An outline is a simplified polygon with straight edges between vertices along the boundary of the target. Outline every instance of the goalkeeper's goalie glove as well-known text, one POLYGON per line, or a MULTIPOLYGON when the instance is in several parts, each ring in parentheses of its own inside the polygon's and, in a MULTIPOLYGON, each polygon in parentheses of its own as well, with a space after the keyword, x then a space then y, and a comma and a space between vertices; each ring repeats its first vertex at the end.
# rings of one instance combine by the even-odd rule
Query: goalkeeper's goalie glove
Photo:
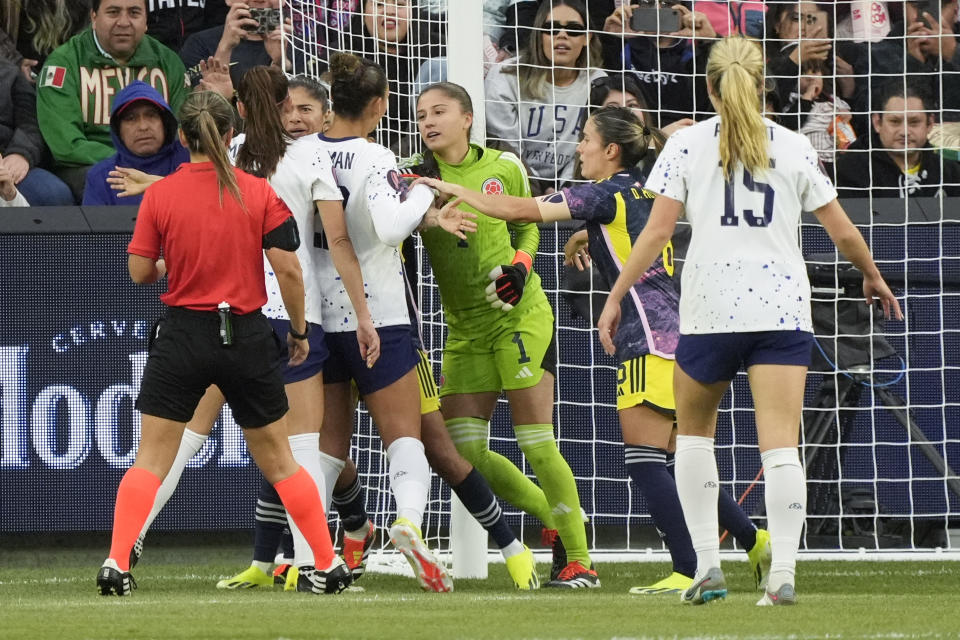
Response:
POLYGON ((491 270, 487 277, 493 281, 486 289, 486 298, 493 308, 498 308, 505 312, 512 310, 521 300, 527 277, 532 267, 532 256, 518 249, 510 265, 500 265, 491 270))

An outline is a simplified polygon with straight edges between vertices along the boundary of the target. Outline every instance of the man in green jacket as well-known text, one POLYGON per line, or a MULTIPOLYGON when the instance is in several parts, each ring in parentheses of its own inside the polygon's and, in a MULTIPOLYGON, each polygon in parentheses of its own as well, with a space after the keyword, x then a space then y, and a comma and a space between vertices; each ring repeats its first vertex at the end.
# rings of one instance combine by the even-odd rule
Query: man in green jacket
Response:
POLYGON ((90 166, 116 153, 110 135, 110 115, 114 98, 126 85, 135 80, 142 80, 160 92, 176 114, 188 94, 184 65, 176 53, 145 34, 147 21, 146 0, 92 0, 91 27, 73 37, 48 56, 37 80, 37 115, 41 132, 54 157, 55 171, 71 188, 78 203, 82 198, 86 172, 90 166))

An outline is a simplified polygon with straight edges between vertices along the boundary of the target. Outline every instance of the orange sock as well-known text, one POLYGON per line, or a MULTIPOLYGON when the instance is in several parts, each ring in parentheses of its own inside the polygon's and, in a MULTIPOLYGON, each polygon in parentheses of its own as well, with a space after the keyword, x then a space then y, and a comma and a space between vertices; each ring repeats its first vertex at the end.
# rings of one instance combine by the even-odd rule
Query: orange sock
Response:
POLYGON ((304 468, 300 467, 297 472, 289 477, 273 484, 284 505, 313 551, 315 564, 318 569, 325 569, 333 562, 334 554, 329 528, 316 483, 304 468))
POLYGON ((118 488, 115 506, 112 541, 109 557, 116 561, 119 568, 123 571, 129 571, 129 555, 152 509, 161 481, 154 473, 141 468, 132 467, 124 475, 118 488))

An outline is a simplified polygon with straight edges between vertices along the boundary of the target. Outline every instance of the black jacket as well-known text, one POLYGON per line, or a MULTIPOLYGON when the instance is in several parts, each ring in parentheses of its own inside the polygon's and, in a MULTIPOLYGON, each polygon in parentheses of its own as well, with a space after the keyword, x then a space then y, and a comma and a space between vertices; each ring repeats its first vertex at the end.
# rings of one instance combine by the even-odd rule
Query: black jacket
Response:
POLYGON ((842 197, 891 197, 902 198, 908 195, 912 197, 935 197, 942 191, 949 196, 960 196, 960 163, 944 159, 941 176, 941 156, 928 144, 920 153, 920 169, 915 184, 908 185, 904 174, 886 151, 881 149, 879 138, 875 135, 859 138, 846 151, 837 155, 836 169, 838 193, 842 197))
POLYGON ((174 6, 170 7, 166 2, 161 6, 153 1, 148 2, 147 31, 150 35, 178 53, 189 35, 199 31, 224 24, 229 7, 223 0, 208 0, 204 3, 198 3, 194 0, 173 0, 174 6))
POLYGON ((659 128, 683 118, 693 118, 699 120, 713 115, 714 111, 708 95, 705 78, 706 63, 710 48, 705 42, 698 42, 696 52, 685 39, 670 47, 658 48, 656 36, 640 36, 622 40, 619 35, 603 34, 601 40, 603 47, 604 67, 610 69, 623 68, 634 73, 643 91, 651 113, 659 113, 659 128))
POLYGON ((42 162, 46 148, 39 130, 36 113, 36 97, 34 87, 26 80, 19 67, 5 60, 0 60, 0 154, 7 155, 16 153, 24 156, 33 168, 42 162))

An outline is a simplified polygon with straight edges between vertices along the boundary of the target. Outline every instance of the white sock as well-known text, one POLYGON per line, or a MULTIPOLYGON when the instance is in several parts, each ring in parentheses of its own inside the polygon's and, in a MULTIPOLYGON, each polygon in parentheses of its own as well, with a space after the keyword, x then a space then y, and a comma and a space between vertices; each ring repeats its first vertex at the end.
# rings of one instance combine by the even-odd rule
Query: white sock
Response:
POLYGON ((254 561, 251 564, 251 566, 261 570, 265 574, 270 575, 273 568, 272 564, 268 562, 254 561))
MULTIPOLYGON (((324 487, 325 483, 320 461, 319 440, 319 433, 307 433, 287 436, 294 460, 303 467, 315 482, 321 497, 325 492, 324 487)), ((287 520, 290 528, 294 543, 295 567, 314 566, 314 556, 313 551, 301 532, 290 517, 288 512, 287 520)))
POLYGON ((676 439, 675 468, 676 486, 684 515, 697 558, 697 578, 702 577, 711 567, 720 567, 717 499, 718 501, 719 481, 714 451, 714 439, 696 436, 678 435, 676 439))
POLYGON ((185 428, 178 451, 170 470, 158 490, 153 507, 141 531, 140 536, 145 536, 155 518, 166 504, 176 489, 183 471, 187 464, 205 444, 209 436, 200 434, 185 428))
POLYGON ((430 469, 424 453, 424 446, 420 440, 410 437, 403 437, 394 441, 387 450, 391 487, 397 507, 397 516, 407 519, 417 527, 421 527, 430 484, 430 469))
POLYGON ((501 553, 505 560, 506 559, 520 554, 525 551, 525 546, 518 540, 516 539, 505 547, 501 549, 501 553))
POLYGON ((334 490, 337 479, 345 467, 346 461, 335 457, 320 451, 319 454, 319 461, 320 467, 324 480, 324 490, 321 495, 325 509, 332 503, 332 494, 334 490))
POLYGON ((784 584, 795 585, 795 567, 801 532, 805 519, 807 494, 803 469, 800 462, 798 449, 793 447, 766 450, 761 453, 765 479, 765 499, 768 527, 770 533, 772 558, 767 590, 774 593, 784 584))

